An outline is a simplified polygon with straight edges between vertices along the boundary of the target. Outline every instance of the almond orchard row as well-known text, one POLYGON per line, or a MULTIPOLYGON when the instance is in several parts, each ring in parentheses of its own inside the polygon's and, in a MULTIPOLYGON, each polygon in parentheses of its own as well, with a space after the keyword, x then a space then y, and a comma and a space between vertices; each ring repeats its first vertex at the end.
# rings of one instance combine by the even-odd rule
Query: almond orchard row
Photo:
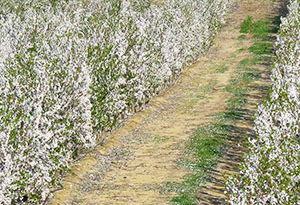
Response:
POLYGON ((194 60, 209 47, 223 20, 227 8, 228 0, 165 0, 158 4, 147 0, 23 0, 0 0, 0 7, 0 204, 41 204, 53 189, 59 185, 63 174, 77 155, 78 150, 93 147, 97 140, 96 136, 102 131, 111 130, 122 118, 143 104, 165 87, 174 82, 185 66, 194 60))
POLYGON ((280 33, 276 43, 276 58, 271 76, 272 84, 272 88, 269 97, 264 103, 259 106, 255 123, 256 127, 257 138, 253 138, 249 140, 251 144, 250 148, 250 152, 246 157, 239 175, 228 180, 227 185, 228 202, 232 205, 261 205, 266 204, 279 205, 294 205, 299 204, 300 182, 300 88, 300 0, 290 0, 287 17, 282 19, 280 33))

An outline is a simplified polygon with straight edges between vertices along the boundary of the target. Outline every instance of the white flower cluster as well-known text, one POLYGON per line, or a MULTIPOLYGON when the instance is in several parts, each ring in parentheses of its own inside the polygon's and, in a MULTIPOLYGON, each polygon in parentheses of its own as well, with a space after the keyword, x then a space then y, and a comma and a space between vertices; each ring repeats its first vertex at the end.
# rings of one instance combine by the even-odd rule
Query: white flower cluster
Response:
POLYGON ((132 106, 139 106, 174 79, 182 71, 183 67, 193 60, 209 46, 223 20, 228 0, 166 0, 160 5, 145 0, 24 0, 0 0, 0 204, 39 204, 60 181, 60 175, 68 168, 68 164, 74 159, 78 149, 87 148, 95 144, 97 132, 110 129, 118 122, 121 114, 128 114, 132 106))
POLYGON ((300 90, 300 0, 291 0, 289 7, 289 13, 287 17, 281 19, 282 21, 280 32, 276 45, 276 58, 272 76, 272 89, 269 97, 258 109, 256 123, 257 138, 250 140, 251 146, 250 152, 246 157, 245 161, 242 166, 239 176, 228 180, 227 185, 228 203, 234 205, 265 204, 279 205, 288 204, 299 204, 300 170, 300 98, 299 94, 300 90))

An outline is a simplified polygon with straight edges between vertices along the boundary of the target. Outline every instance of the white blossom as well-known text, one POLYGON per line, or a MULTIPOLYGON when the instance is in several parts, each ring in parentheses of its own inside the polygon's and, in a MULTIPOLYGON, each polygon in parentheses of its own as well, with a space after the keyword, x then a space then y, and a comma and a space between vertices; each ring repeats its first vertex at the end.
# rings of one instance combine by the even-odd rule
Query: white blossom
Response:
POLYGON ((93 146, 100 131, 112 129, 120 120, 121 114, 129 114, 133 107, 140 106, 160 90, 170 83, 174 76, 180 73, 184 67, 208 48, 216 33, 227 9, 228 0, 166 0, 163 5, 152 4, 149 0, 93 0, 89 1, 67 0, 58 1, 46 0, 0 0, 0 204, 19 204, 23 196, 27 195, 30 200, 21 203, 40 204, 61 181, 60 173, 65 171, 74 158, 75 151, 93 146))
POLYGON ((297 0, 290 0, 289 11, 287 18, 282 18, 280 33, 276 43, 276 59, 271 77, 272 81, 272 91, 270 95, 270 99, 259 106, 255 123, 257 138, 250 141, 250 152, 246 157, 238 177, 233 177, 228 180, 226 193, 229 197, 228 202, 233 205, 254 204, 270 204, 274 205, 291 204, 299 204, 300 166, 300 149, 299 136, 300 114, 300 100, 299 95, 300 81, 300 51, 299 47, 300 41, 300 2, 297 0))

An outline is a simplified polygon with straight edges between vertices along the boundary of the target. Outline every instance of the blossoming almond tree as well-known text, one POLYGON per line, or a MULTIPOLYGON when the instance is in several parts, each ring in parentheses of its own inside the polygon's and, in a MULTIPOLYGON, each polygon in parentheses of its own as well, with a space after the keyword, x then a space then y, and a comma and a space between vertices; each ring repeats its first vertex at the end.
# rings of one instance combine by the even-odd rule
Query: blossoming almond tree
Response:
POLYGON ((251 146, 250 152, 246 157, 245 161, 242 166, 239 176, 229 179, 227 186, 228 202, 233 205, 237 204, 241 205, 245 204, 299 204, 300 182, 300 143, 299 139, 300 121, 300 98, 299 94, 300 82, 300 0, 290 0, 289 13, 287 17, 282 19, 280 34, 277 40, 276 47, 276 59, 271 78, 272 80, 272 88, 270 96, 263 104, 259 106, 255 123, 256 125, 257 138, 250 140, 251 146))
POLYGON ((95 145, 97 133, 104 130, 110 130, 121 120, 120 116, 129 114, 133 107, 141 106, 147 100, 173 81, 186 65, 193 60, 209 46, 221 23, 229 0, 167 0, 161 5, 153 4, 147 0, 64 0, 60 1, 50 0, 1 0, 0 5, 0 199, 0 204, 40 204, 61 181, 61 174, 66 171, 79 149, 84 149, 95 145))

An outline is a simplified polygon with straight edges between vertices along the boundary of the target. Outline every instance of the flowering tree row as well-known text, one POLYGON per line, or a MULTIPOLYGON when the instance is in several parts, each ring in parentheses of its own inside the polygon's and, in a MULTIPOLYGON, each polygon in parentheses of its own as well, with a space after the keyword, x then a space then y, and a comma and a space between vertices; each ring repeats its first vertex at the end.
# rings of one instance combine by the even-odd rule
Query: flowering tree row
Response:
POLYGON ((246 157, 241 169, 239 176, 228 180, 227 185, 228 203, 234 205, 263 204, 286 205, 299 204, 300 182, 300 100, 300 0, 291 0, 288 8, 289 12, 287 17, 281 19, 282 21, 280 32, 276 45, 276 59, 271 77, 272 81, 272 88, 269 97, 263 104, 259 106, 255 123, 256 125, 257 138, 250 140, 251 145, 250 152, 246 157))
POLYGON ((112 129, 122 116, 129 114, 133 107, 138 107, 175 79, 186 65, 193 60, 209 46, 223 20, 228 0, 166 0, 158 5, 146 0, 23 0, 0 0, 0 204, 38 204, 45 200, 51 189, 55 188, 61 180, 61 174, 65 172, 78 150, 88 148, 95 145, 96 133, 112 129))

